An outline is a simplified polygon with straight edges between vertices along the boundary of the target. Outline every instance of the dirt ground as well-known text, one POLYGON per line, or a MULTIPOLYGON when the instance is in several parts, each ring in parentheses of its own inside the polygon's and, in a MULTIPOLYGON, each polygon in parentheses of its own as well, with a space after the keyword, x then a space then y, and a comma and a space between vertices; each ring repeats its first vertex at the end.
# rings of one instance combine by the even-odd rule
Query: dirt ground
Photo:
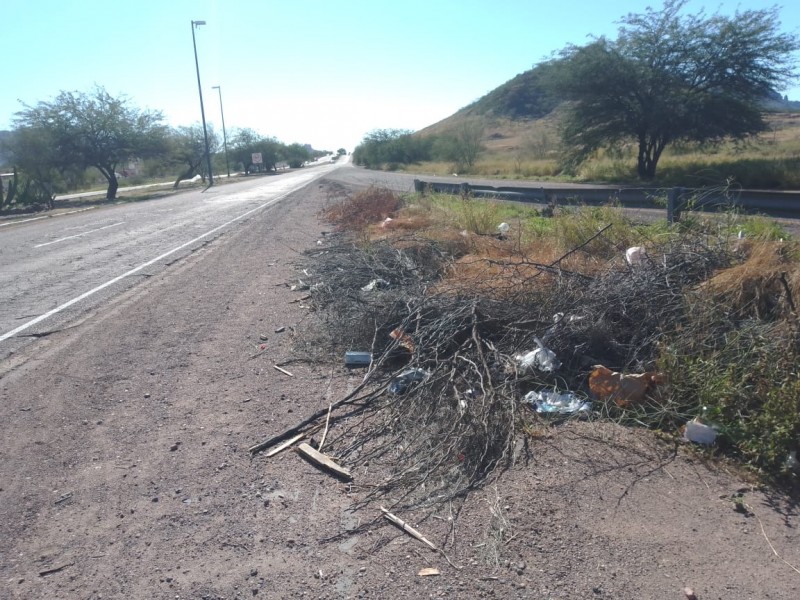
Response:
POLYGON ((436 554, 382 518, 378 506, 350 510, 367 493, 356 470, 352 485, 331 478, 289 450, 270 458, 249 455, 248 448, 346 395, 358 384, 363 372, 346 370, 339 355, 322 364, 299 361, 293 349, 295 331, 312 326, 314 316, 288 285, 300 277, 300 252, 316 245, 326 227, 316 216, 325 201, 327 183, 322 180, 252 218, 187 259, 154 276, 73 328, 49 336, 0 364, 0 598, 164 598, 527 598, 682 599, 690 586, 698 599, 800 599, 800 537, 797 499, 752 485, 723 465, 706 460, 701 451, 659 440, 648 432, 597 422, 576 422, 542 427, 512 469, 458 505, 444 506, 434 514, 398 514, 445 551, 436 554), (419 576, 422 568, 437 568, 438 576, 419 576))

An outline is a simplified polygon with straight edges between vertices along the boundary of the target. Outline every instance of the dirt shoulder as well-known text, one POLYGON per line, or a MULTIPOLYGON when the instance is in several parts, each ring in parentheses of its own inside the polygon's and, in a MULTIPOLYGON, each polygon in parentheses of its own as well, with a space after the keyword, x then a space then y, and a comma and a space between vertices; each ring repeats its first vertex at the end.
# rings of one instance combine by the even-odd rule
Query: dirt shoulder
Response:
POLYGON ((0 380, 0 598, 476 598, 684 598, 683 587, 692 587, 698 598, 800 598, 800 542, 797 501, 770 491, 759 491, 722 467, 706 463, 692 448, 675 447, 644 432, 601 423, 577 422, 542 428, 519 453, 516 465, 495 482, 434 514, 401 514, 447 554, 434 553, 382 519, 376 505, 353 512, 368 490, 336 480, 287 451, 272 458, 250 456, 247 448, 349 393, 360 381, 362 372, 345 370, 338 355, 323 363, 304 362, 294 351, 294 332, 313 324, 314 314, 288 285, 301 276, 301 251, 316 245, 326 227, 316 216, 330 193, 324 179, 257 215, 187 259, 143 283, 75 328, 47 337, 14 359, 19 365, 0 380), (419 570, 436 567, 439 576, 420 577, 419 570))

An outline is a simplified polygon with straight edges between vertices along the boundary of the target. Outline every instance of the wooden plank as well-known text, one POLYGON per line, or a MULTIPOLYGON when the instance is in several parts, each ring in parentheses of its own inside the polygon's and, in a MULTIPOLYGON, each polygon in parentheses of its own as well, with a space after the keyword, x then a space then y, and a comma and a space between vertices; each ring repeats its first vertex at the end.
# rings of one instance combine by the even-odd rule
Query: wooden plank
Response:
POLYGON ((352 480, 352 476, 349 470, 340 466, 336 463, 328 456, 318 451, 306 443, 301 443, 296 450, 307 459, 316 465, 331 472, 338 477, 348 481, 352 480))

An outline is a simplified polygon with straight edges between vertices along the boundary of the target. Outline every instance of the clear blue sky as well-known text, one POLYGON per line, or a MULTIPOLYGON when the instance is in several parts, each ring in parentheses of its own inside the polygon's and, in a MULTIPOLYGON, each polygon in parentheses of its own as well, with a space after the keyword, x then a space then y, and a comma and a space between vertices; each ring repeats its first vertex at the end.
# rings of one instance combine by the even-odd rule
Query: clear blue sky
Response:
MULTIPOLYGON (((138 107, 160 110, 171 125, 188 125, 201 120, 190 21, 205 20, 207 24, 195 30, 207 121, 220 128, 219 98, 212 86, 221 85, 227 130, 246 126, 287 143, 310 143, 317 149, 353 148, 368 131, 377 128, 419 129, 445 118, 570 43, 584 44, 590 35, 615 36, 619 18, 630 12, 642 12, 648 3, 625 0, 536 2, 527 0, 139 0, 129 2, 101 0, 3 0, 1 12, 2 93, 0 97, 0 129, 10 128, 13 115, 25 105, 52 99, 61 91, 90 91, 96 83, 113 95, 125 95, 138 107)), ((707 3, 692 0, 687 9, 731 15, 737 10, 768 8, 776 3, 758 0, 707 3)), ((800 30, 800 2, 791 0, 780 11, 783 30, 797 34, 800 30)), ((800 87, 781 91, 800 101, 800 87)))

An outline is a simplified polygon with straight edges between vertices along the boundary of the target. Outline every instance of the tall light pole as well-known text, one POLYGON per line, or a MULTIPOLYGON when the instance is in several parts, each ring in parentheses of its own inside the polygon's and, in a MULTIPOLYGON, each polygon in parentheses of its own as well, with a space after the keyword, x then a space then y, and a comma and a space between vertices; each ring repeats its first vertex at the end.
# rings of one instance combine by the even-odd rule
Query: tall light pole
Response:
POLYGON ((213 86, 212 89, 218 89, 219 97, 221 116, 222 121, 223 137, 226 165, 228 180, 230 177, 230 171, 228 158, 227 143, 225 126, 224 115, 221 92, 221 86, 213 86))
POLYGON ((209 181, 209 186, 213 186, 213 179, 207 130, 204 109, 203 99, 196 45, 195 34, 196 27, 207 24, 205 20, 191 20, 194 53, 196 68, 202 120, 204 135, 205 151, 207 162, 209 181))

